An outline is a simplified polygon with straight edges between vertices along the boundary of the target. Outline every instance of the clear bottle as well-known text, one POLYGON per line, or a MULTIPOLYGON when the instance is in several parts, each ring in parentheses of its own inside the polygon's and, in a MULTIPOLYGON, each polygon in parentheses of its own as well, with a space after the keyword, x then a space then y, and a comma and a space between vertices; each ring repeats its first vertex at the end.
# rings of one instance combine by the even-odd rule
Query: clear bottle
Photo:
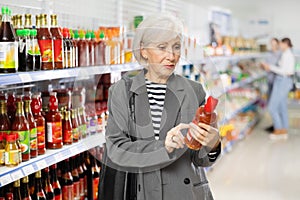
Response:
POLYGON ((73 30, 70 34, 70 39, 69 39, 72 45, 72 62, 73 66, 71 67, 78 67, 78 49, 77 44, 74 38, 74 33, 73 30))
POLYGON ((57 15, 53 14, 51 16, 50 14, 51 20, 51 26, 50 31, 52 36, 53 42, 54 46, 53 44, 54 58, 53 56, 54 64, 54 69, 63 69, 63 37, 61 32, 58 26, 57 19, 57 15))
POLYGON ((9 13, 11 12, 9 8, 7 7, 2 7, 2 22, 0 30, 0 54, 2 55, 0 59, 0 73, 13 73, 17 71, 18 67, 18 45, 17 38, 11 24, 11 17, 9 13))
POLYGON ((29 188, 29 184, 28 186, 29 181, 29 177, 27 176, 23 177, 21 180, 21 184, 20 191, 22 200, 31 200, 31 198, 29 188))
POLYGON ((62 120, 60 112, 58 110, 58 102, 56 96, 56 92, 50 92, 49 106, 49 110, 47 114, 46 115, 46 123, 47 127, 46 131, 47 141, 47 148, 54 149, 62 148, 63 145, 62 140, 62 120))
POLYGON ((75 67, 78 67, 79 65, 78 56, 79 58, 79 51, 78 46, 79 38, 79 34, 77 30, 74 31, 73 40, 74 51, 75 63, 74 61, 75 67))
POLYGON ((11 134, 6 136, 6 140, 5 155, 5 166, 9 167, 13 167, 18 166, 20 162, 19 155, 19 149, 16 142, 16 138, 15 134, 11 134))
POLYGON ((13 199, 16 200, 22 200, 21 196, 20 187, 20 180, 16 180, 15 182, 14 180, 13 187, 13 199))
POLYGON ((100 40, 96 42, 95 47, 95 65, 99 66, 100 65, 104 65, 105 63, 105 48, 106 44, 105 46, 104 36, 105 36, 103 31, 102 30, 99 36, 100 40))
POLYGON ((31 42, 29 50, 28 59, 29 65, 32 65, 34 71, 37 71, 41 70, 41 63, 42 63, 41 59, 41 55, 37 39, 37 30, 35 29, 31 29, 30 32, 30 42, 31 42))
POLYGON ((40 50, 41 54, 42 62, 41 69, 44 70, 50 70, 54 69, 53 54, 54 54, 53 49, 53 43, 52 36, 48 28, 47 23, 47 15, 45 14, 41 14, 40 17, 40 26, 38 30, 37 28, 37 37, 40 50))
MULTIPOLYGON (((214 111, 219 101, 211 96, 207 99, 206 105, 200 106, 197 110, 194 118, 193 121, 194 124, 198 125, 199 122, 204 123, 213 126, 213 127, 217 127, 217 116, 215 112, 214 111)), ((189 130, 185 138, 184 139, 187 146, 189 148, 193 150, 198 150, 203 146, 197 140, 193 138, 190 132, 189 130)))
POLYGON ((50 182, 53 188, 54 194, 54 200, 62 200, 62 192, 60 184, 57 177, 57 165, 55 164, 50 166, 50 182))
POLYGON ((21 101, 22 97, 23 96, 18 96, 16 101, 17 109, 14 121, 11 128, 12 132, 12 134, 18 133, 21 145, 22 155, 22 161, 28 161, 30 158, 30 131, 28 122, 24 114, 23 106, 23 102, 21 101))
POLYGON ((31 14, 25 14, 25 18, 24 29, 32 29, 32 18, 31 14))
POLYGON ((34 194, 32 196, 32 200, 47 200, 45 192, 43 189, 42 184, 41 171, 37 171, 35 174, 35 179, 34 194))
POLYGON ((64 144, 68 145, 73 143, 73 136, 72 129, 71 114, 69 110, 65 110, 67 111, 64 111, 63 124, 62 123, 63 129, 63 144, 66 145, 64 144))

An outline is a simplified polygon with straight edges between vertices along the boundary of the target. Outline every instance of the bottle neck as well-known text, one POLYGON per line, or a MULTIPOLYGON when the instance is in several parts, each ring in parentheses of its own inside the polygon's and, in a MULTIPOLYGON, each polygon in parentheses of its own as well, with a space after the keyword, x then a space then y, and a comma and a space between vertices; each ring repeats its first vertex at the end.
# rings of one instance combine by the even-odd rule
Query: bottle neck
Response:
POLYGON ((11 16, 9 14, 6 14, 2 15, 2 22, 11 22, 11 16))
POLYGON ((26 100, 24 104, 25 108, 24 109, 25 113, 31 113, 30 101, 28 100, 26 100))
POLYGON ((26 19, 25 17, 25 22, 24 27, 27 28, 32 28, 32 24, 31 17, 29 18, 28 16, 26 19))
POLYGON ((1 101, 0 104, 0 114, 2 115, 6 115, 7 114, 7 110, 6 103, 5 101, 1 101))
POLYGON ((55 19, 51 19, 51 27, 53 28, 57 28, 58 26, 57 20, 55 19))
POLYGON ((23 104, 22 102, 16 102, 17 106, 16 113, 16 115, 21 116, 23 116, 24 115, 23 104))

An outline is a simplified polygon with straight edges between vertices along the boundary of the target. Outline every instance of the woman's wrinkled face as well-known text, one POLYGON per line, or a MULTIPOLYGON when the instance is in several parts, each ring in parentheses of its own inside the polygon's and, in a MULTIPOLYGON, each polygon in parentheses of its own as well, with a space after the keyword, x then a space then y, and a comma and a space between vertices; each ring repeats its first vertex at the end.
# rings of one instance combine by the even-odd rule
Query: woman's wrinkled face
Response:
POLYGON ((143 48, 141 51, 143 57, 146 58, 148 65, 148 72, 158 77, 159 78, 167 78, 174 72, 176 65, 178 62, 180 58, 181 50, 181 42, 179 37, 175 38, 165 42, 153 43, 149 44, 148 46, 143 48))

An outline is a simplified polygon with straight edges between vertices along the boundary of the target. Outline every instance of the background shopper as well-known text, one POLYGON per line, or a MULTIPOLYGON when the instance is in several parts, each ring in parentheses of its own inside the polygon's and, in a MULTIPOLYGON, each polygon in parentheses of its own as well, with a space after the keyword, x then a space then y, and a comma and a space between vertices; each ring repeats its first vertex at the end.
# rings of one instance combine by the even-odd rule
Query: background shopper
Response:
MULTIPOLYGON (((209 166, 214 163, 221 151, 221 144, 218 130, 208 125, 201 124, 197 125, 191 123, 197 108, 205 102, 205 93, 200 83, 191 81, 173 73, 180 57, 182 36, 182 25, 175 17, 163 15, 149 17, 142 22, 136 31, 133 48, 134 54, 138 62, 146 68, 131 79, 130 94, 129 98, 126 89, 127 83, 124 77, 110 88, 109 97, 109 115, 106 132, 106 141, 107 165, 117 165, 122 170, 138 172, 137 177, 137 200, 180 200, 184 199, 195 200, 213 199, 203 167, 209 166), (191 150, 185 146, 183 133, 191 129, 193 135, 204 147, 197 151, 191 150)), ((117 199, 111 196, 105 196, 105 190, 102 194, 101 200, 112 199, 117 199)), ((106 188, 111 191, 116 188, 106 188)), ((118 187, 119 182, 114 185, 118 187)))
POLYGON ((290 38, 283 38, 280 43, 280 48, 282 52, 282 55, 278 63, 278 66, 270 65, 266 63, 262 63, 262 65, 266 71, 271 71, 276 74, 268 106, 269 111, 272 117, 273 122, 274 126, 274 130, 270 137, 271 139, 282 138, 287 138, 288 122, 288 117, 287 100, 289 91, 291 90, 293 85, 293 81, 292 76, 294 75, 295 65, 295 58, 292 51, 292 44, 290 38))

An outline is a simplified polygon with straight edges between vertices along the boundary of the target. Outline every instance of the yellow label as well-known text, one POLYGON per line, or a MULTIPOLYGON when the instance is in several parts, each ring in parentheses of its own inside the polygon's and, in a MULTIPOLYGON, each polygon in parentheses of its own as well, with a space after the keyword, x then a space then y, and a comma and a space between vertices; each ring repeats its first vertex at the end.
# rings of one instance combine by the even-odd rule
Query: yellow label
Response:
POLYGON ((18 43, 16 42, 0 42, 0 69, 17 69, 18 67, 18 43))

